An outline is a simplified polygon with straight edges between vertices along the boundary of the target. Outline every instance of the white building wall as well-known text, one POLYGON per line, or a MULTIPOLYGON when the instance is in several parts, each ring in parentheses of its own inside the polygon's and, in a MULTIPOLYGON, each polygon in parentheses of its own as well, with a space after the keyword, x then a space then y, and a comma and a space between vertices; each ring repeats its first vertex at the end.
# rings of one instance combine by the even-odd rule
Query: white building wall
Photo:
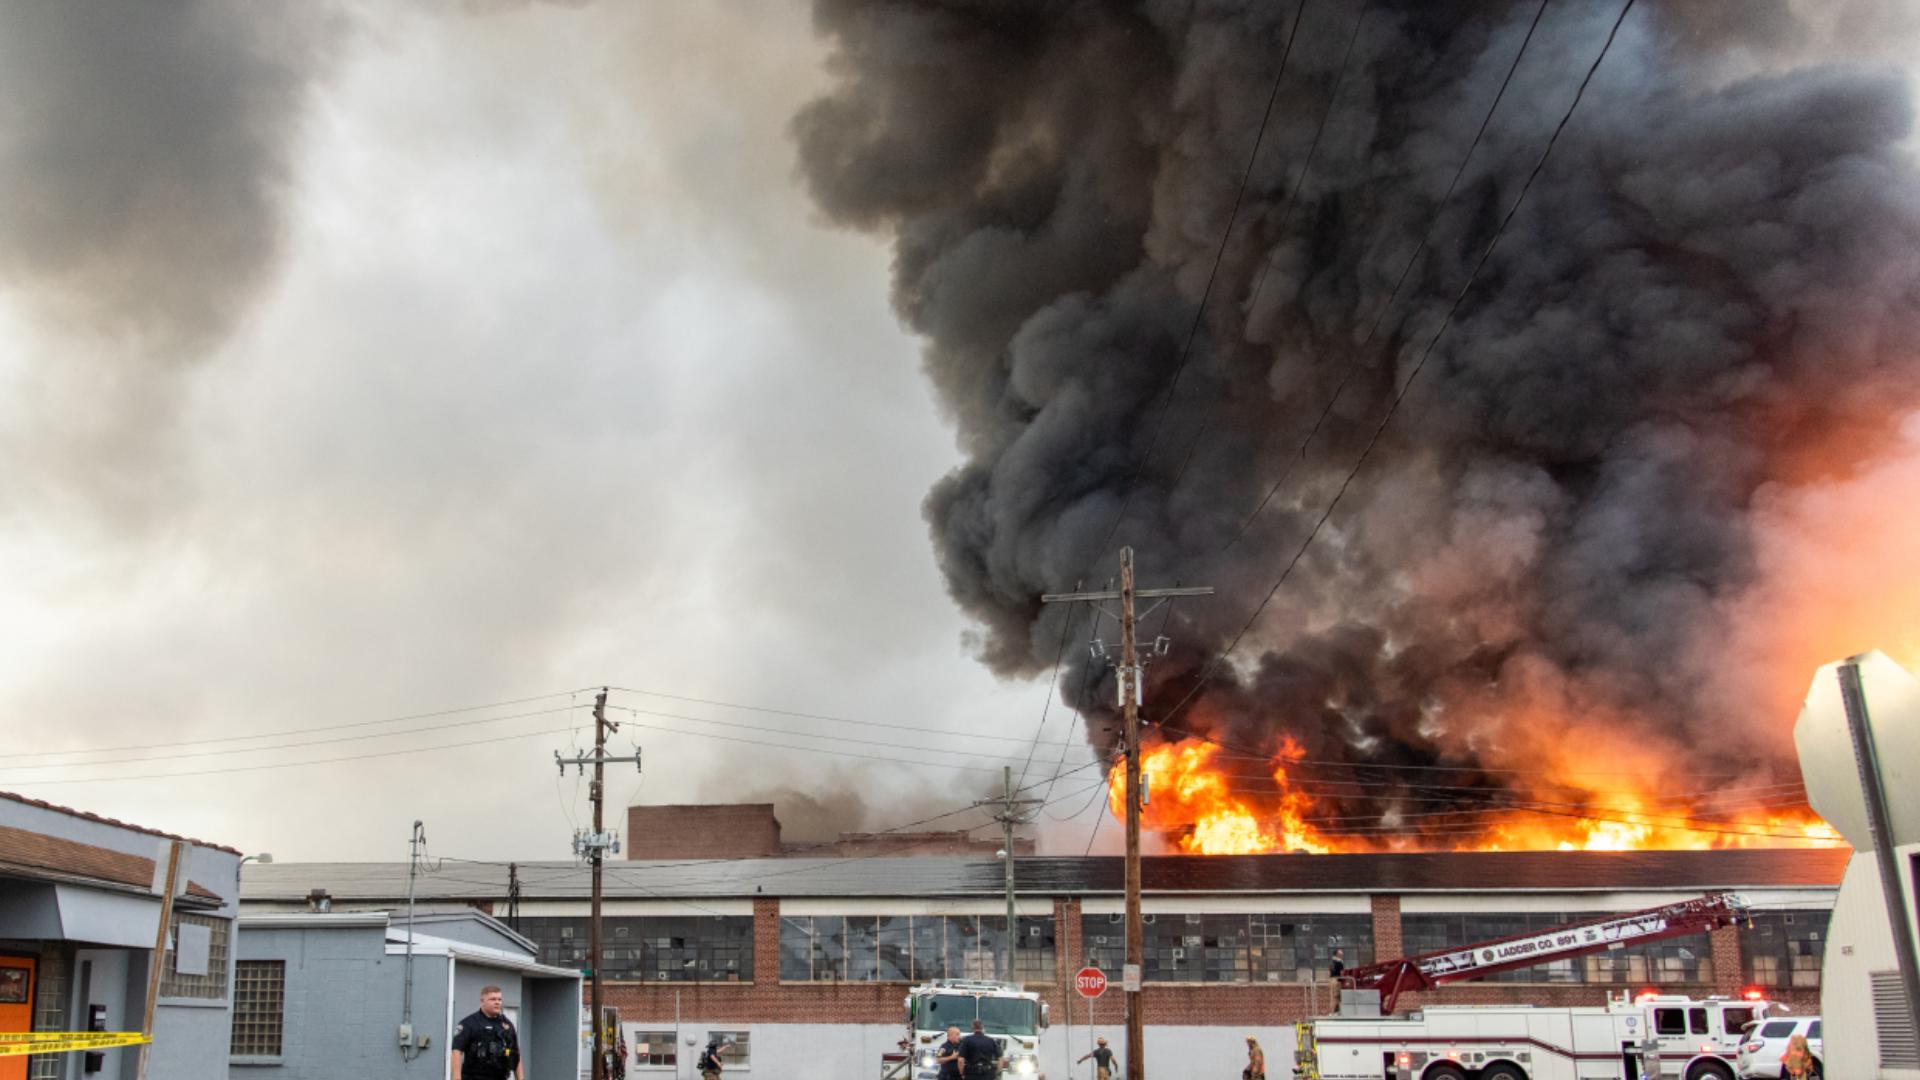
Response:
MULTIPOLYGON (((1870 976, 1873 971, 1897 971, 1892 932, 1874 852, 1856 852, 1849 862, 1833 910, 1823 962, 1822 981, 1824 1075, 1872 1080, 1920 1080, 1920 1069, 1880 1069, 1870 976)), ((1920 843, 1896 848, 1908 918, 1912 921, 1918 912, 1912 866, 1920 855, 1920 843)))
MULTIPOLYGON (((882 1055, 895 1051, 904 1029, 901 1025, 830 1024, 826 1025, 708 1023, 683 1017, 680 1022, 678 1067, 629 1067, 629 1080, 698 1080, 693 1066, 711 1031, 749 1031, 752 1050, 750 1065, 743 1069, 729 1063, 725 1075, 741 1080, 858 1080, 879 1077, 882 1055)), ((1268 1077, 1284 1077, 1291 1071, 1294 1043, 1292 1027, 1241 1028, 1147 1025, 1145 1072, 1160 1078, 1235 1078, 1246 1063, 1246 1035, 1255 1035, 1266 1054, 1268 1077)), ((1105 1036, 1118 1055, 1124 1052, 1125 1029, 1117 1026, 1067 1028, 1058 1021, 1041 1036, 1040 1059, 1047 1080, 1094 1080, 1093 1064, 1072 1061, 1093 1049, 1095 1037, 1105 1036)), ((637 1031, 674 1031, 673 1017, 658 1021, 629 1021, 622 1017, 629 1047, 637 1044, 637 1031)))

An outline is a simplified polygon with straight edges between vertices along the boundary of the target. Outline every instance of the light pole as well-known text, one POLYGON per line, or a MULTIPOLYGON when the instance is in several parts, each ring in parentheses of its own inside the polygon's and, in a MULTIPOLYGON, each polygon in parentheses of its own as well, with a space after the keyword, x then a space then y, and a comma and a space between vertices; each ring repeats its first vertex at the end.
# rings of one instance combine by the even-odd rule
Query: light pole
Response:
POLYGON ((236 882, 235 913, 238 917, 240 902, 240 886, 241 874, 247 862, 258 862, 264 865, 273 863, 273 856, 269 851, 256 854, 244 856, 236 867, 236 882))

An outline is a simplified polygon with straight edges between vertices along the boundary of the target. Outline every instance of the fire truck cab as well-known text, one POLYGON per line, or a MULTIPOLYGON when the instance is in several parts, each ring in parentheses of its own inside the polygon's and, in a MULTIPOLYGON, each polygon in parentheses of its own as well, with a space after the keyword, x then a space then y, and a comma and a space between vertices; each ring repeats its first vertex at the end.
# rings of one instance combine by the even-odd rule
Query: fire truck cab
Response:
POLYGON ((1549 1007, 1518 1005, 1428 1006, 1401 1017, 1335 1017, 1300 1024, 1297 1076, 1310 1080, 1735 1080, 1734 1063, 1745 1024, 1786 1010, 1768 1001, 1644 994, 1637 998, 1611 997, 1605 1006, 1549 1007))

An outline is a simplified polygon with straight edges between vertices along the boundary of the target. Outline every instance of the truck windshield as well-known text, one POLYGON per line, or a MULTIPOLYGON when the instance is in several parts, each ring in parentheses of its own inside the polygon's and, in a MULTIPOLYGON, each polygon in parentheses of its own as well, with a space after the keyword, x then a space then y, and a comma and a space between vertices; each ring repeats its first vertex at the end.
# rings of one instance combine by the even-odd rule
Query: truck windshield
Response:
POLYGON ((980 1018, 986 1031, 991 1034, 1003 1034, 1029 1036, 1037 1034, 1037 1006, 1032 1000, 1013 998, 980 998, 979 1003, 980 1018))
POLYGON ((927 997, 918 1026, 924 1029, 942 1029, 949 1026, 958 1026, 965 1035, 976 1016, 975 998, 970 995, 941 994, 927 997))

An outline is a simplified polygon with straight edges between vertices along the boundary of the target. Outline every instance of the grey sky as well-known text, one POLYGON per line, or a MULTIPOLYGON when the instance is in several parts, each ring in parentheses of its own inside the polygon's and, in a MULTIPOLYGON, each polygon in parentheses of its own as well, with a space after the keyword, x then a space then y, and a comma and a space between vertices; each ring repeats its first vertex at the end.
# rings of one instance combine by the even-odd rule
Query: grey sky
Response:
MULTIPOLYGON (((38 108, 0 127, 0 160, 45 170, 27 214, 0 225, 0 446, 10 463, 0 498, 0 724, 9 747, 38 752, 178 741, 343 724, 585 686, 593 681, 912 725, 1030 736, 1046 687, 998 682, 973 660, 933 564, 919 503, 957 455, 887 301, 887 251, 874 240, 822 226, 793 181, 788 119, 824 76, 801 6, 719 5, 504 6, 475 11, 371 4, 295 26, 234 27, 225 53, 160 56, 136 88, 104 86, 102 41, 83 25, 42 28, 69 100, 177 94, 125 132, 69 132, 38 108), (249 139, 171 140, 159 129, 218 117, 221 63, 266 73, 245 118, 249 139), (131 237, 90 226, 157 201, 189 217, 175 232, 131 237), (234 244, 202 245, 194 221, 230 224, 234 244), (184 203, 136 174, 183 176, 184 203), (84 247, 85 276, 47 253, 84 247), (211 175, 246 199, 198 186, 211 175)), ((4 768, 0 787, 287 858, 402 858, 411 820, 424 818, 436 855, 560 858, 585 801, 553 775, 560 734, 463 747, 469 741, 567 725, 549 715, 398 738, 85 769, 4 768), (436 748, 405 757, 163 780, 30 783, 344 756, 406 746, 436 748)), ((868 794, 870 828, 962 804, 998 779, 988 772, 889 766, 634 730, 650 761, 638 796, 664 802, 794 787, 868 794)), ((698 709, 729 721, 872 738, 871 729, 698 709)), ((614 703, 689 713, 696 708, 616 693, 614 703)), ((1056 709, 1048 739, 1069 738, 1068 715, 1056 709)), ((616 772, 615 799, 636 785, 616 772)))

